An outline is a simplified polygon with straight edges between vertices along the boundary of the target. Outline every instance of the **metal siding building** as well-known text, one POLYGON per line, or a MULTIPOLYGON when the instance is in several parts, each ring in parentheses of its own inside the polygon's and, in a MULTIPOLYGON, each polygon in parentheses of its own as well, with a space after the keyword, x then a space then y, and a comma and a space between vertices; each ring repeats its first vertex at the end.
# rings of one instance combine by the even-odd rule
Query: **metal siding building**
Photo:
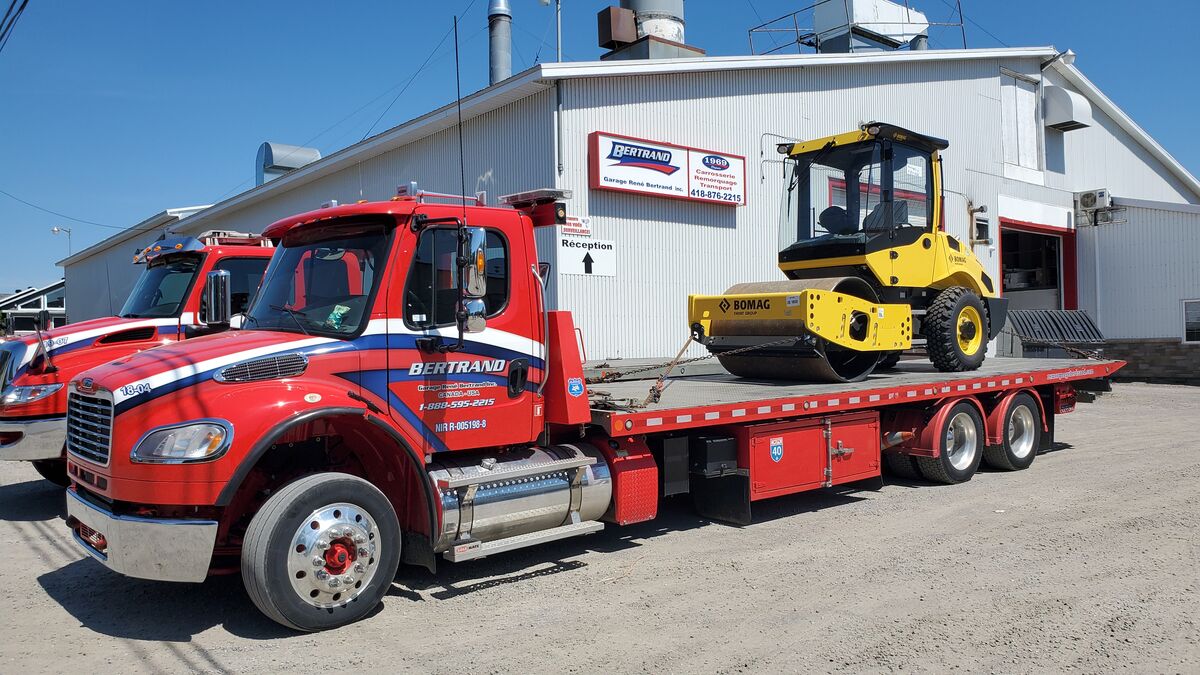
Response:
MULTIPOLYGON (((985 206, 992 240, 974 248, 992 278, 1002 278, 1000 240, 1005 228, 1033 230, 1058 241, 1063 268, 1077 256, 1074 228, 1075 192, 1103 187, 1120 196, 1185 204, 1200 204, 1200 184, 1093 86, 1074 66, 1059 61, 1043 68, 1057 53, 1051 48, 920 51, 543 64, 463 99, 467 192, 486 189, 492 202, 501 194, 545 187, 571 189, 570 213, 591 218, 593 237, 616 242, 616 277, 564 274, 556 252, 555 232, 545 228, 538 233, 540 256, 554 266, 549 288, 551 306, 573 311, 591 359, 653 357, 674 354, 687 335, 685 308, 688 293, 718 293, 736 282, 777 279, 778 210, 784 175, 774 147, 782 138, 811 138, 845 131, 872 119, 890 122, 950 140, 944 161, 947 229, 964 242, 975 238, 966 200, 985 206), (746 156, 747 206, 736 207, 589 189, 588 135, 596 130, 746 156), (1003 78, 1017 78, 1041 92, 1048 85, 1070 90, 1089 102, 1092 126, 1066 132, 1045 128, 1040 100, 1023 128, 1036 130, 1036 167, 1006 164, 1003 78)), ((438 192, 459 192, 458 140, 452 104, 348 148, 173 224, 173 231, 191 233, 220 229, 258 232, 278 218, 315 208, 327 200, 387 199, 410 180, 438 192)), ((96 275, 91 258, 105 255, 89 249, 67 261, 69 283, 93 284, 96 275)), ((1060 304, 1068 304, 1076 282, 1063 272, 1060 304)), ((1080 302, 1097 293, 1080 284, 1080 302)))

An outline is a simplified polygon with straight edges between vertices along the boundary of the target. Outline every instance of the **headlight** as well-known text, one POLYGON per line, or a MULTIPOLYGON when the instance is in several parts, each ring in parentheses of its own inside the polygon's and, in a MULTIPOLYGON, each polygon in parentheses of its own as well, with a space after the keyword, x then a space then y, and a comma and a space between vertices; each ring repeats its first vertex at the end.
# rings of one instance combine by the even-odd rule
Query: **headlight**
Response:
POLYGON ((53 384, 26 386, 18 386, 12 387, 5 391, 1 400, 0 398, 0 404, 7 405, 26 404, 46 398, 61 389, 63 385, 59 384, 53 384))
POLYGON ((139 441, 131 454, 132 461, 150 463, 180 463, 210 461, 218 458, 228 449, 232 440, 232 431, 226 422, 214 420, 198 422, 152 430, 139 441))

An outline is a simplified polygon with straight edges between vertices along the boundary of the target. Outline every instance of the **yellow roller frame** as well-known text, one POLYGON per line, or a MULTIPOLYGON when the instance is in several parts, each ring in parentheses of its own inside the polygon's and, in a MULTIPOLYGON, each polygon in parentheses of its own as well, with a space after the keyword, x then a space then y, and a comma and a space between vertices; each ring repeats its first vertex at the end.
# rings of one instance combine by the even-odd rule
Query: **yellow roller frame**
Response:
POLYGON ((707 335, 711 335, 712 321, 797 321, 797 335, 803 330, 838 346, 859 351, 896 351, 910 349, 912 336, 912 316, 910 306, 902 304, 877 304, 852 295, 820 289, 808 289, 796 292, 708 296, 689 295, 689 325, 699 324, 707 335), (865 337, 860 341, 850 335, 851 320, 856 312, 865 315, 868 321, 865 337))

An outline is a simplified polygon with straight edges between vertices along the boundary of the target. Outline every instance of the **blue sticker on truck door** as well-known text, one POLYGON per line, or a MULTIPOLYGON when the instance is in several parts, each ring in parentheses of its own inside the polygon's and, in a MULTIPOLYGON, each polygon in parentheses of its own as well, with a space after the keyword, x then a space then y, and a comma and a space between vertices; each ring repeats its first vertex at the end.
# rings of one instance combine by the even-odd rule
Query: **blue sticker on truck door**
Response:
POLYGON ((783 456, 784 451, 783 444, 783 437, 774 437, 770 439, 770 456, 773 462, 780 462, 783 456))
POLYGON ((584 384, 582 378, 569 378, 567 390, 572 397, 580 397, 584 392, 584 384))

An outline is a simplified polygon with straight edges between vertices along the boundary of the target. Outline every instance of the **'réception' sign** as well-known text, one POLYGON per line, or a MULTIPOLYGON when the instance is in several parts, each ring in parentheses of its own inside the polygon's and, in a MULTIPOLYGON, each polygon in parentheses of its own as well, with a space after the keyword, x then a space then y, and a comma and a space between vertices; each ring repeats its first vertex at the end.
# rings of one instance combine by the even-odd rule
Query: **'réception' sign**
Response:
POLYGON ((746 205, 745 159, 741 156, 602 132, 594 132, 589 135, 590 187, 596 189, 630 192, 647 195, 738 206, 746 205))

